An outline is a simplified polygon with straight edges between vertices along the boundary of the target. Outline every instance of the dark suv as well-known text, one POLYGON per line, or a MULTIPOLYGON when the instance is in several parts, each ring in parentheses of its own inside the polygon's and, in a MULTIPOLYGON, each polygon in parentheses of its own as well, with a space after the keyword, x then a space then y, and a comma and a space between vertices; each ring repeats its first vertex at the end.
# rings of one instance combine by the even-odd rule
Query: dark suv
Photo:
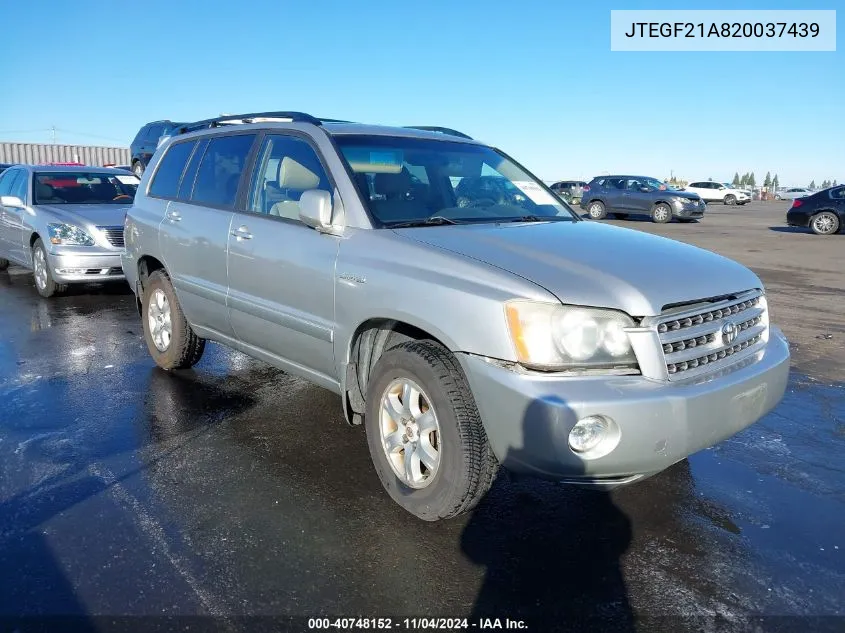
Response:
POLYGON ((185 124, 166 120, 162 120, 148 123, 142 127, 130 145, 131 157, 131 170, 140 178, 156 149, 162 136, 168 136, 173 130, 185 124))
POLYGON ((690 222, 703 217, 706 205, 697 194, 676 190, 657 179, 643 176, 611 175, 594 178, 584 189, 580 203, 580 207, 588 212, 590 218, 596 220, 604 219, 610 211, 618 218, 624 219, 633 214, 647 214, 654 222, 661 223, 670 222, 673 217, 682 222, 690 222))

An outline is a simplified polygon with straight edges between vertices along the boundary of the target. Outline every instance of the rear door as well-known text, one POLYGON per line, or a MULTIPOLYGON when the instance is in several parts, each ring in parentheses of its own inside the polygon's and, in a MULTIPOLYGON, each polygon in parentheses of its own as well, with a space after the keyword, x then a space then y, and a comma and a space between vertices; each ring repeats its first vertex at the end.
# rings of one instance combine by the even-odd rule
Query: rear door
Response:
POLYGON ((169 178, 166 191, 159 192, 170 200, 160 227, 160 248, 187 318, 192 325, 204 328, 224 337, 233 337, 233 331, 229 322, 226 298, 228 285, 227 264, 228 239, 239 184, 256 134, 232 134, 225 136, 207 137, 171 145, 161 162, 151 185, 149 196, 157 195, 156 186, 172 152, 179 152, 173 163, 184 165, 176 180, 175 194, 173 179, 169 178))
MULTIPOLYGON (((0 205, 0 258, 9 259, 14 259, 11 255, 13 241, 11 228, 12 220, 12 210, 0 205)), ((0 196, 6 196, 11 195, 12 184, 18 177, 18 169, 11 168, 4 171, 0 176, 0 196)))
POLYGON ((306 190, 319 189, 334 193, 334 188, 317 152, 305 136, 274 132, 263 137, 243 209, 235 213, 230 233, 228 254, 229 286, 228 304, 231 324, 241 343, 272 356, 272 360, 325 384, 337 381, 333 347, 335 325, 334 302, 334 270, 340 238, 318 232, 299 221, 299 199, 306 190))
POLYGON ((8 232, 10 260, 26 264, 30 263, 31 253, 29 249, 28 238, 31 232, 28 220, 32 217, 25 206, 32 202, 30 194, 31 188, 29 171, 25 169, 17 169, 17 177, 12 181, 9 195, 19 198, 23 202, 24 207, 6 207, 6 228, 8 232))
POLYGON ((604 202, 608 210, 625 210, 625 206, 626 202, 624 196, 625 178, 604 178, 602 184, 600 197, 604 202))

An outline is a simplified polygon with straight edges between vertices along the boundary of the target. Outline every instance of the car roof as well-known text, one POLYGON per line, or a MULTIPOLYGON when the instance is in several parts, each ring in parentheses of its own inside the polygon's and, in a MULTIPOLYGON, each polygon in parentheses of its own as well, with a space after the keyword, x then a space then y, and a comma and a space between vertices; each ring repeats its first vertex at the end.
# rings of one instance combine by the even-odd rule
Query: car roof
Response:
POLYGON ((637 175, 613 174, 597 176, 592 180, 599 180, 609 178, 620 178, 643 179, 647 179, 658 180, 660 179, 649 176, 637 175))

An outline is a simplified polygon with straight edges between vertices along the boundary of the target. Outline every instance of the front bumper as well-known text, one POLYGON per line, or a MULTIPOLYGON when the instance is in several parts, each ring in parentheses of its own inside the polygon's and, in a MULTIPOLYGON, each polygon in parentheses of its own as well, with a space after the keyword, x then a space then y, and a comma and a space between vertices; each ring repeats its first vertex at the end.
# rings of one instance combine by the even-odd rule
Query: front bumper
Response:
POLYGON ((55 281, 61 283, 89 283, 107 281, 125 280, 121 263, 121 251, 101 249, 96 247, 65 247, 60 251, 48 253, 48 259, 55 281))
POLYGON ((700 218, 704 216, 705 208, 704 204, 700 205, 684 205, 683 207, 679 207, 676 205, 672 205, 673 213, 675 217, 686 218, 700 218))
POLYGON ((631 482, 660 471, 696 452, 726 439, 755 422, 777 405, 786 390, 790 359, 787 341, 777 328, 771 328, 767 346, 733 370, 705 382, 689 383, 670 383, 651 380, 640 376, 580 376, 566 377, 518 372, 480 357, 463 354, 459 356, 473 392, 490 443, 499 461, 510 470, 577 484, 613 486, 631 482), (584 459, 569 448, 569 433, 578 420, 590 415, 602 415, 615 421, 620 430, 620 441, 609 454, 593 459, 584 459))

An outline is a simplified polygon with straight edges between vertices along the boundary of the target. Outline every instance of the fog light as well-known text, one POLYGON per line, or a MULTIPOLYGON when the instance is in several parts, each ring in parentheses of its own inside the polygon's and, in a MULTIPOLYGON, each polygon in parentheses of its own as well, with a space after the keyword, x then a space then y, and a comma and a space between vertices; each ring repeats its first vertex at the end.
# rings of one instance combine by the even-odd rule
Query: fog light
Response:
POLYGON ((595 449, 607 438, 612 434, 611 422, 606 418, 602 416, 588 416, 578 421, 572 429, 569 435, 569 445, 572 450, 578 453, 587 453, 595 449))

